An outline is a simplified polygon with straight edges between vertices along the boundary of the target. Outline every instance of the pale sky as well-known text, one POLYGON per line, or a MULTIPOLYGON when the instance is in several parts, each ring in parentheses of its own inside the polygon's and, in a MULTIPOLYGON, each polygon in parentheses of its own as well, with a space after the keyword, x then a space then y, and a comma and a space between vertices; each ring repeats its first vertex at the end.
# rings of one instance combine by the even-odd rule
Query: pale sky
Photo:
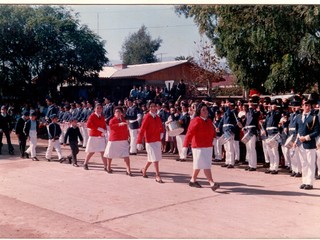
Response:
POLYGON ((163 61, 169 61, 178 56, 193 56, 197 48, 195 42, 199 43, 201 37, 195 24, 192 19, 187 19, 183 16, 178 16, 174 11, 174 5, 67 5, 79 13, 79 18, 82 24, 86 24, 92 30, 100 36, 102 40, 106 41, 105 47, 108 53, 107 56, 112 64, 122 63, 121 62, 119 53, 126 37, 138 31, 140 27, 144 24, 153 39, 160 37, 163 41, 160 48, 156 53, 157 57, 163 61))

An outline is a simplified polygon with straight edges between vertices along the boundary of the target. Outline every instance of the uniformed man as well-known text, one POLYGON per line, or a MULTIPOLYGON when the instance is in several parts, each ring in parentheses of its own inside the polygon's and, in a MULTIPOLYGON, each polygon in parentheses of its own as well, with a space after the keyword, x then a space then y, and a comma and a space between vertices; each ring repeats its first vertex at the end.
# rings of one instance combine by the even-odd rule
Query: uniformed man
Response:
POLYGON ((235 114, 233 110, 234 106, 234 101, 230 99, 231 100, 227 99, 224 105, 225 105, 225 112, 219 125, 215 132, 218 132, 222 128, 223 137, 225 137, 228 139, 225 143, 224 145, 226 153, 225 158, 225 164, 221 165, 221 167, 234 168, 235 160, 235 155, 234 142, 236 130, 235 128, 236 122, 235 114))
POLYGON ((315 178, 315 172, 316 150, 316 137, 319 136, 319 121, 317 116, 311 111, 312 107, 312 100, 310 99, 303 103, 303 110, 302 114, 298 115, 296 123, 297 139, 295 143, 294 147, 298 147, 300 152, 299 153, 300 158, 302 167, 302 184, 299 188, 307 190, 313 189, 313 182, 315 178))
POLYGON ((139 110, 135 103, 134 105, 133 99, 129 98, 127 102, 128 104, 128 110, 127 108, 125 119, 129 121, 129 125, 130 143, 130 149, 129 154, 132 155, 136 155, 137 153, 137 140, 139 125, 139 119, 140 119, 142 115, 139 112, 139 110))
MULTIPOLYGON (((279 134, 279 130, 278 125, 281 118, 281 115, 277 108, 278 108, 277 102, 273 100, 272 102, 271 100, 271 110, 267 115, 263 126, 265 130, 268 137, 268 140, 270 143, 276 141, 278 142, 280 138, 279 134), (279 136, 279 138, 276 138, 276 135, 279 136)), ((269 144, 265 144, 266 148, 264 151, 267 151, 270 159, 270 168, 264 173, 278 174, 279 162, 279 152, 278 148, 279 144, 275 144, 273 145, 269 144)))
POLYGON ((8 147, 8 151, 10 155, 12 155, 14 154, 14 150, 11 140, 10 134, 13 128, 12 123, 13 123, 13 119, 12 118, 7 112, 7 107, 3 105, 1 108, 0 121, 0 155, 2 152, 2 148, 3 144, 2 142, 3 134, 5 134, 7 142, 8 147))
POLYGON ((252 137, 246 142, 246 161, 248 161, 248 167, 244 170, 255 171, 257 167, 257 158, 256 143, 258 124, 260 113, 260 112, 256 110, 256 108, 258 104, 257 99, 254 98, 250 98, 248 102, 248 109, 245 116, 245 125, 243 129, 245 134, 247 134, 252 137))

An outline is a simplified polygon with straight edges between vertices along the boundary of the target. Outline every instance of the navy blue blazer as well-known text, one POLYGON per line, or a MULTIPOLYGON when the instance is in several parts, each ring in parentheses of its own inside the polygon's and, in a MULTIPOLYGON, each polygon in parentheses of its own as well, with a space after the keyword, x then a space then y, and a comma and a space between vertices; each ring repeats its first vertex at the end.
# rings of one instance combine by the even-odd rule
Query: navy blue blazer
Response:
POLYGON ((308 141, 303 142, 303 147, 306 149, 315 149, 316 147, 316 138, 319 134, 319 122, 318 117, 314 114, 310 113, 306 120, 303 123, 302 120, 303 114, 299 114, 296 118, 296 132, 301 136, 305 136, 309 135, 311 139, 312 140, 308 141))

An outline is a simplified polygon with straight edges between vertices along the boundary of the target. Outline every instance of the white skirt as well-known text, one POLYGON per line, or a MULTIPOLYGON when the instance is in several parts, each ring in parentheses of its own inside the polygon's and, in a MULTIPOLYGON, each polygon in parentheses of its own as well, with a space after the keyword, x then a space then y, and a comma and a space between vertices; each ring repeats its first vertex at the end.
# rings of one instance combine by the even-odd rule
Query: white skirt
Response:
POLYGON ((89 153, 96 152, 104 152, 106 147, 106 138, 104 137, 89 136, 89 137, 86 148, 85 152, 89 153))
POLYGON ((151 143, 146 143, 146 147, 147 155, 148 159, 146 160, 149 162, 156 162, 161 160, 162 159, 161 142, 153 142, 151 143))
POLYGON ((206 148, 192 148, 193 162, 193 169, 211 169, 212 156, 213 152, 213 147, 210 147, 206 148))
POLYGON ((104 157, 109 158, 120 158, 129 157, 129 144, 127 140, 122 140, 120 141, 108 141, 104 154, 104 157))

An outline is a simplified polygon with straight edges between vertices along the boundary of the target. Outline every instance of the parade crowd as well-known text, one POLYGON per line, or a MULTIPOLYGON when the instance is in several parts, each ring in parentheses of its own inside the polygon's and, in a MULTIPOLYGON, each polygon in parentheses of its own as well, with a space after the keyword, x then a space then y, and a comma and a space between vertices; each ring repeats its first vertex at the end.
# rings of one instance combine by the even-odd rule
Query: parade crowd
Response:
POLYGON ((8 153, 15 154, 10 135, 13 130, 19 139, 19 153, 22 158, 30 158, 34 161, 38 161, 36 148, 39 135, 44 129, 48 137, 48 145, 44 160, 51 161, 54 148, 60 163, 66 161, 79 168, 77 156, 80 147, 85 148, 86 155, 82 167, 89 171, 91 157, 96 153, 100 155, 105 172, 112 173, 112 159, 123 158, 126 169, 126 175, 131 176, 130 155, 137 155, 139 151, 146 150, 147 158, 145 165, 140 171, 144 178, 148 177, 147 171, 152 164, 155 172, 155 182, 163 183, 159 164, 163 153, 178 154, 176 161, 184 162, 190 155, 194 161, 189 187, 202 188, 196 178, 202 169, 212 190, 217 190, 221 186, 213 180, 211 166, 213 162, 223 162, 222 167, 232 169, 241 164, 248 164, 245 170, 251 172, 257 170, 257 143, 262 143, 265 173, 272 175, 278 174, 280 168, 285 168, 289 176, 303 179, 300 189, 313 190, 314 179, 320 179, 320 156, 319 123, 320 115, 317 95, 312 95, 307 99, 301 95, 294 96, 291 100, 278 98, 274 100, 268 97, 251 96, 248 101, 231 99, 215 101, 209 100, 189 99, 185 97, 186 89, 182 80, 175 88, 175 94, 163 91, 155 92, 151 96, 147 86, 143 95, 138 93, 142 88, 133 87, 128 97, 117 102, 108 97, 91 101, 81 100, 58 102, 51 98, 46 98, 46 107, 39 103, 28 103, 14 107, 7 103, 2 103, 0 120, 0 155, 3 145, 2 140, 4 135, 7 141, 8 153), (71 148, 67 157, 62 155, 61 145, 67 145, 71 148), (241 155, 246 156, 242 160, 241 155))

